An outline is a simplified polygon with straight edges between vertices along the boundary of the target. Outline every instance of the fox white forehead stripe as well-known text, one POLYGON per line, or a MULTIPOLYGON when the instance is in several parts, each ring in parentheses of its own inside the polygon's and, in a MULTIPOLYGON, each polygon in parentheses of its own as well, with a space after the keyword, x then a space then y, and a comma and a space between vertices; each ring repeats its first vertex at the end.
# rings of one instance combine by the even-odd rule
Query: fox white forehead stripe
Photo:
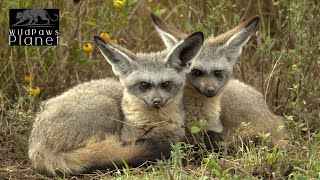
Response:
POLYGON ((171 34, 164 31, 156 26, 156 29, 158 33, 159 33, 165 44, 167 48, 174 46, 177 42, 178 44, 178 40, 173 36, 171 34))

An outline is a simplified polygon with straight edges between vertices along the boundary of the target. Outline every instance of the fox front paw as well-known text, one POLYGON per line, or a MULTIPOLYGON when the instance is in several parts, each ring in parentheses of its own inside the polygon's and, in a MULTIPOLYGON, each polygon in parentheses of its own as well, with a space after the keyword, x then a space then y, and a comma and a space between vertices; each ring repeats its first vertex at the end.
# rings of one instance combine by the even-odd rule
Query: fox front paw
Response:
POLYGON ((170 157, 171 153, 171 144, 169 142, 163 143, 165 142, 160 142, 155 139, 151 138, 146 138, 148 139, 141 139, 136 142, 137 145, 142 145, 144 146, 154 154, 159 157, 157 158, 164 157, 166 159, 170 157))

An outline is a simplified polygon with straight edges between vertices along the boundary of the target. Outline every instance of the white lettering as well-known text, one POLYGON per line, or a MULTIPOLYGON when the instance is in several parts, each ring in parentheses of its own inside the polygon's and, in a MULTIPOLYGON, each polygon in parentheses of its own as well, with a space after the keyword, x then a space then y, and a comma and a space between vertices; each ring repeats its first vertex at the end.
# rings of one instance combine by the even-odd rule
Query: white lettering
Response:
POLYGON ((23 30, 21 29, 17 31, 17 34, 21 36, 22 34, 23 36, 23 30))
POLYGON ((52 34, 52 30, 46 30, 47 35, 51 35, 52 34))
POLYGON ((10 36, 14 36, 15 34, 15 30, 13 29, 9 29, 9 34, 10 36))
MULTIPOLYGON (((29 36, 31 31, 29 30, 31 29, 26 29, 28 30, 25 30, 24 34, 28 36, 29 36)), ((21 35, 23 35, 22 33, 21 35)))
POLYGON ((11 45, 11 43, 16 41, 16 37, 11 35, 9 37, 9 45, 11 45), (14 38, 14 40, 11 39, 14 38))
POLYGON ((26 37, 24 40, 24 44, 27 45, 32 45, 32 37, 26 37), (27 40, 29 40, 29 43, 27 43, 27 40))
POLYGON ((44 45, 42 44, 43 42, 43 41, 41 37, 35 37, 35 44, 32 45, 44 45), (38 44, 38 40, 40 40, 40 44, 38 44))
POLYGON ((59 36, 57 34, 57 44, 55 45, 59 45, 59 36))
POLYGON ((46 45, 52 45, 53 43, 52 44, 53 38, 52 37, 48 37, 47 39, 46 37, 46 45), (51 41, 51 43, 48 42, 51 41))
POLYGON ((32 35, 36 34, 36 29, 32 29, 32 35))

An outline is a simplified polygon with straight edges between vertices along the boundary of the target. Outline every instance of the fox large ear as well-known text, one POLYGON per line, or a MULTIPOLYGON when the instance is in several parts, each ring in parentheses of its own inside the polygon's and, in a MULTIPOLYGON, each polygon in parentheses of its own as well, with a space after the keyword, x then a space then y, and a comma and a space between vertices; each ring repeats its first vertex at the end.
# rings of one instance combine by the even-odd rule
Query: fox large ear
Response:
POLYGON ((113 72, 118 76, 125 75, 129 74, 137 65, 137 63, 130 57, 134 57, 135 55, 129 51, 118 46, 104 41, 101 37, 98 36, 94 36, 95 41, 98 46, 98 47, 102 54, 108 62, 112 67, 113 72))
POLYGON ((151 13, 151 18, 153 22, 155 27, 161 38, 165 44, 167 48, 170 48, 174 46, 181 40, 186 38, 187 36, 187 35, 174 28, 170 26, 157 16, 155 14, 151 13))
POLYGON ((243 46, 247 43, 258 24, 259 20, 259 16, 255 16, 245 23, 245 26, 237 33, 230 37, 227 41, 223 46, 223 49, 225 49, 225 51, 227 58, 231 64, 234 64, 240 55, 242 51, 243 46))
POLYGON ((202 32, 195 32, 185 39, 183 40, 174 47, 172 49, 169 53, 166 59, 166 63, 177 70, 177 71, 181 71, 183 69, 187 67, 188 62, 189 62, 198 55, 199 51, 200 51, 203 44, 204 38, 204 36, 202 32))

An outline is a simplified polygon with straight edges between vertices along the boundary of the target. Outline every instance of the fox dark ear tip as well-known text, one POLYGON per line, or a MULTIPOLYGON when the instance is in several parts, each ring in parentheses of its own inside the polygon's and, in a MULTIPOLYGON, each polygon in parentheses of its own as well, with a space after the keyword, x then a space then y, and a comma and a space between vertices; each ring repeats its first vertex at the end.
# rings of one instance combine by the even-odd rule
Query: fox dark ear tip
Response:
POLYGON ((98 41, 102 41, 105 45, 106 43, 106 41, 102 38, 100 36, 96 36, 95 34, 94 39, 96 42, 97 43, 98 41))
POLYGON ((248 22, 246 26, 246 28, 253 24, 254 24, 255 28, 257 26, 260 20, 260 16, 259 15, 255 15, 257 16, 253 16, 252 19, 251 17, 249 21, 248 19, 248 22))
POLYGON ((200 36, 203 42, 204 39, 204 35, 203 32, 199 31, 197 31, 193 33, 192 36, 200 36))
POLYGON ((150 14, 150 15, 152 18, 156 16, 152 11, 150 14))
POLYGON ((260 17, 261 16, 257 15, 253 17, 253 21, 257 21, 257 23, 260 21, 260 17))
POLYGON ((160 18, 152 12, 153 13, 150 13, 151 18, 154 23, 157 23, 155 22, 159 21, 160 18))
POLYGON ((260 19, 260 16, 258 15, 256 15, 252 17, 249 24, 254 23, 259 23, 260 19))

